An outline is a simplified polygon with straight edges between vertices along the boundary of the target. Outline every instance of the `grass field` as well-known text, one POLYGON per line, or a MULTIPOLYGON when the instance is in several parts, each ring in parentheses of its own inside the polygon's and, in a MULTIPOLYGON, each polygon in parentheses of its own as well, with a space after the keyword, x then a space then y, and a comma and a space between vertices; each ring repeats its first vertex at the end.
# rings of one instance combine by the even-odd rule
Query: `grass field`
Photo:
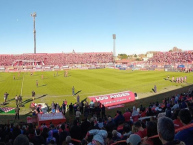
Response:
POLYGON ((192 73, 171 72, 157 71, 129 71, 109 69, 97 69, 93 70, 69 70, 69 77, 64 77, 64 72, 59 70, 59 76, 54 77, 54 72, 35 72, 32 77, 29 73, 21 73, 19 78, 17 73, 0 73, 0 102, 3 102, 3 97, 5 92, 8 92, 9 94, 8 100, 10 100, 8 106, 15 107, 15 101, 13 98, 17 95, 22 94, 23 98, 23 101, 25 101, 25 107, 21 109, 21 113, 25 114, 29 112, 29 107, 31 96, 32 89, 36 92, 37 99, 33 102, 44 102, 50 104, 53 102, 51 101, 58 102, 60 105, 65 98, 68 102, 68 104, 71 102, 76 102, 76 98, 72 96, 72 87, 75 86, 75 92, 81 91, 79 94, 81 99, 91 96, 116 92, 129 90, 138 93, 139 99, 145 98, 149 96, 155 95, 152 90, 153 86, 156 85, 158 92, 157 94, 177 89, 192 84, 193 80, 192 73), (187 76, 187 83, 177 84, 164 79, 169 75, 171 79, 171 77, 187 76), (36 79, 39 83, 39 87, 36 87, 36 79), (17 76, 15 80, 13 80, 13 75, 17 76), (43 74, 44 79, 40 79, 43 74))

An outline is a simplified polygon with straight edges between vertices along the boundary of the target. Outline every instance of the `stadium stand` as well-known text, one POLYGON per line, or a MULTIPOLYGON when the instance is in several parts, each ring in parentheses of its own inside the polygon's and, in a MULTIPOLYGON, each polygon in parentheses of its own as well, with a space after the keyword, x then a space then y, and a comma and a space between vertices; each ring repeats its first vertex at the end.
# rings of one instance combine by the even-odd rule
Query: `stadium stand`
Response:
MULTIPOLYGON (((133 145, 159 145, 163 144, 188 145, 192 145, 193 143, 192 135, 193 127, 193 109, 192 94, 182 93, 163 100, 163 102, 152 102, 145 108, 142 104, 137 110, 135 106, 131 109, 127 107, 124 114, 118 110, 115 116, 108 116, 105 112, 106 108, 99 103, 94 103, 82 102, 69 105, 68 115, 74 116, 75 120, 72 122, 68 122, 57 124, 42 124, 37 127, 37 124, 0 124, 0 142, 3 144, 17 145, 19 140, 25 140, 28 144, 30 143, 35 145, 46 144, 54 144, 61 145, 66 144, 70 145, 74 144, 76 145, 85 144, 120 145, 129 143, 133 145), (132 116, 138 116, 134 121, 132 116), (81 121, 80 116, 84 116, 81 121)), ((62 103, 61 108, 56 105, 52 104, 51 107, 53 111, 63 111, 66 106, 62 103)), ((36 115, 39 111, 36 111, 32 114, 36 115)))
POLYGON ((148 60, 148 63, 157 63, 168 64, 183 63, 181 64, 186 63, 191 63, 193 60, 193 51, 184 51, 182 52, 157 52, 156 55, 155 53, 153 57, 148 60))
POLYGON ((32 65, 32 63, 34 63, 33 65, 39 64, 40 65, 57 65, 62 66, 68 64, 85 64, 102 63, 106 63, 113 62, 113 55, 110 51, 109 53, 102 52, 100 53, 56 53, 52 54, 46 53, 32 54, 28 54, 10 55, 0 55, 0 66, 7 66, 26 65, 32 65))

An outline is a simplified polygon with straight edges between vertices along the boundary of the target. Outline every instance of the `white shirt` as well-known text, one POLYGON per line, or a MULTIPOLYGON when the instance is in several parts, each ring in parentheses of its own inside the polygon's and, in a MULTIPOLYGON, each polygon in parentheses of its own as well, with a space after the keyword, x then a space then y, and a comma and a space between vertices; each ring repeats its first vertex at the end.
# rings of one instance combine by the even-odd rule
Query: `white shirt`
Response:
POLYGON ((175 109, 179 108, 179 104, 175 104, 171 109, 171 110, 175 110, 175 109))
POLYGON ((80 117, 81 113, 80 111, 76 111, 76 117, 80 117))

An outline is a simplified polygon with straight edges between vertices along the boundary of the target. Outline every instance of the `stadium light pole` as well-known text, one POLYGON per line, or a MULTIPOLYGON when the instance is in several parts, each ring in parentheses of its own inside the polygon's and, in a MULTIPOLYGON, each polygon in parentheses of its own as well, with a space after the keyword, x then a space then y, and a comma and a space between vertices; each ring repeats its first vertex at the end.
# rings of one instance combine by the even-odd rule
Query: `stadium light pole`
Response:
POLYGON ((35 17, 37 16, 35 11, 34 13, 30 15, 33 17, 34 29, 33 31, 34 35, 34 54, 36 54, 36 35, 35 22, 35 17))
POLYGON ((115 63, 116 53, 115 42, 116 38, 116 34, 113 34, 113 55, 114 61, 115 63))

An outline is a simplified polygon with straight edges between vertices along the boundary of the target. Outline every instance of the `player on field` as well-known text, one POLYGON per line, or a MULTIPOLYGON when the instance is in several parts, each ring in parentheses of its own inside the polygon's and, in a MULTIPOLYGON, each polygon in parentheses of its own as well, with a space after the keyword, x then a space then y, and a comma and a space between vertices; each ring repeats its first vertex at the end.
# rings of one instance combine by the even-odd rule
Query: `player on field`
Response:
POLYGON ((187 78, 185 75, 184 80, 185 83, 187 79, 187 78))
POLYGON ((176 79, 176 83, 178 83, 178 76, 176 79))
POLYGON ((38 80, 36 80, 36 85, 38 88, 38 80))
POLYGON ((6 102, 9 94, 6 92, 4 95, 4 102, 6 102))
POLYGON ((22 98, 20 94, 18 97, 19 104, 21 105, 22 103, 22 98))
POLYGON ((15 79, 15 74, 13 77, 14 81, 15 79))
POLYGON ((168 74, 167 80, 169 80, 169 76, 168 74))
POLYGON ((32 91, 32 98, 34 101, 35 97, 35 91, 32 91))
POLYGON ((174 75, 172 78, 172 82, 174 82, 174 75))
POLYGON ((181 81, 183 84, 183 77, 181 77, 181 81))
POLYGON ((154 85, 154 92, 157 93, 157 87, 158 86, 154 85))
POLYGON ((17 95, 15 96, 16 106, 18 105, 18 96, 17 95))
POLYGON ((72 96, 76 95, 74 94, 75 90, 74 86, 73 85, 72 90, 72 96))
POLYGON ((42 79, 44 79, 44 76, 42 74, 42 79))
POLYGON ((65 77, 68 77, 68 71, 65 71, 65 77))

